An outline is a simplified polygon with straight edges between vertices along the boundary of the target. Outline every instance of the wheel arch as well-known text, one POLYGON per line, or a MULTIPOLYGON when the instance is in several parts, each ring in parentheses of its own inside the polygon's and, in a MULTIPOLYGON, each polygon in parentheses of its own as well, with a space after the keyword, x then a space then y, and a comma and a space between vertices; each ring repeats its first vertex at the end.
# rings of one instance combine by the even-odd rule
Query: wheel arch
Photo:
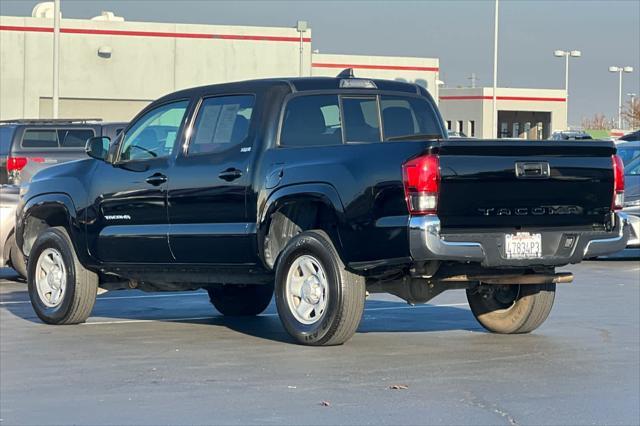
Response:
POLYGON ((34 197, 25 202, 16 224, 15 236, 17 246, 27 258, 39 234, 45 229, 52 227, 61 227, 65 228, 71 238, 72 243, 79 259, 83 254, 79 247, 77 238, 80 234, 80 230, 75 206, 71 198, 66 193, 50 193, 34 197))
POLYGON ((346 224, 343 204, 335 188, 329 184, 321 183, 292 185, 284 187, 272 193, 264 204, 258 215, 257 239, 259 256, 268 269, 273 269, 281 252, 291 238, 301 232, 312 229, 323 229, 330 237, 343 261, 347 255, 344 251, 340 236, 340 231, 346 224))

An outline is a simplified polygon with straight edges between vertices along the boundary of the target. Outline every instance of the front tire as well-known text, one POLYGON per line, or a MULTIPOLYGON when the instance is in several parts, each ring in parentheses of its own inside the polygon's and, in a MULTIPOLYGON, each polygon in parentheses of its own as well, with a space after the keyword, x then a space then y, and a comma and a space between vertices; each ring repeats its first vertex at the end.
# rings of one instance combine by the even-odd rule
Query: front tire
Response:
POLYGON ((481 285, 467 290, 467 298, 472 312, 480 324, 489 331, 504 334, 517 334, 528 333, 538 328, 547 318, 554 304, 556 284, 544 284, 542 285, 511 285, 497 286, 481 285))
POLYGON ((285 329, 297 342, 307 345, 321 346, 340 345, 350 339, 357 329, 363 315, 365 296, 365 278, 347 271, 329 237, 324 231, 315 230, 303 232, 291 239, 280 255, 277 263, 275 289, 276 303, 280 319, 285 329))
POLYGON ((37 239, 32 248, 27 268, 28 291, 33 308, 40 319, 44 322, 50 324, 75 324, 84 322, 90 314, 95 303, 98 285, 98 278, 95 273, 84 268, 79 262, 68 234, 64 228, 55 227, 45 230, 37 239))
POLYGON ((211 302, 218 311, 226 316, 254 316, 260 314, 268 307, 273 295, 273 284, 266 284, 264 285, 223 285, 207 288, 211 302))

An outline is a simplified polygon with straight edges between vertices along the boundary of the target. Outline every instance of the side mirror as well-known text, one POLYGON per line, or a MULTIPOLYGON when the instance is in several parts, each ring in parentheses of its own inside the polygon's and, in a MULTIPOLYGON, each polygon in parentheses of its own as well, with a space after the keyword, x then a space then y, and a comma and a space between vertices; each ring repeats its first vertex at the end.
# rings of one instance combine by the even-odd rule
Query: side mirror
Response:
POLYGON ((107 161, 109 150, 110 142, 110 138, 105 136, 96 136, 88 139, 85 146, 85 150, 88 156, 103 161, 107 161))

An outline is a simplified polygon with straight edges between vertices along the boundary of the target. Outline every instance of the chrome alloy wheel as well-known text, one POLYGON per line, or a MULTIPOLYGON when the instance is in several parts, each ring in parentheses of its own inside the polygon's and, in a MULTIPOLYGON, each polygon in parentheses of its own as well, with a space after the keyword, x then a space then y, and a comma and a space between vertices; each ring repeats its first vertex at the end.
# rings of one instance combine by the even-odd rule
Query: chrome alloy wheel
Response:
POLYGON ((35 282, 39 298, 44 305, 50 308, 57 307, 62 302, 66 287, 66 282, 67 278, 65 265, 60 252, 53 248, 47 248, 41 252, 36 265, 35 276, 35 282))
POLYGON ((286 280, 286 300, 290 311, 298 322, 308 325, 316 323, 322 316, 327 306, 328 296, 328 281, 324 270, 318 260, 312 256, 308 255, 302 255, 294 260, 289 269, 286 280))

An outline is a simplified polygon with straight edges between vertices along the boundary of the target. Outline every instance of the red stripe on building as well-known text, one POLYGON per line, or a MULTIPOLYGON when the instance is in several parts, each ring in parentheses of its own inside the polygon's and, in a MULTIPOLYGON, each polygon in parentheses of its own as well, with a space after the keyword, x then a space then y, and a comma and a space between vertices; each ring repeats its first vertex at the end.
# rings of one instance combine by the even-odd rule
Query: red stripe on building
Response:
MULTIPOLYGON (((290 42, 300 42, 298 37, 252 35, 222 34, 200 33, 188 33, 168 32, 146 31, 120 30, 106 30, 94 29, 72 28, 61 28, 61 33, 74 34, 99 35, 151 37, 170 38, 210 39, 257 41, 290 42)), ((53 27, 4 26, 0 26, 0 30, 5 31, 38 32, 44 32, 53 33, 53 27)), ((303 42, 311 42, 311 38, 303 38, 303 42)))
MULTIPOLYGON (((529 97, 507 96, 497 96, 496 99, 498 100, 515 101, 540 101, 561 102, 565 102, 566 98, 539 97, 529 97)), ((443 100, 491 100, 494 98, 491 96, 442 96, 438 99, 443 100)))
POLYGON ((405 66, 385 65, 378 65, 356 64, 345 64, 323 63, 312 63, 312 67, 321 68, 338 68, 343 69, 347 68, 360 69, 388 70, 416 71, 426 71, 435 72, 440 71, 438 67, 405 66))

